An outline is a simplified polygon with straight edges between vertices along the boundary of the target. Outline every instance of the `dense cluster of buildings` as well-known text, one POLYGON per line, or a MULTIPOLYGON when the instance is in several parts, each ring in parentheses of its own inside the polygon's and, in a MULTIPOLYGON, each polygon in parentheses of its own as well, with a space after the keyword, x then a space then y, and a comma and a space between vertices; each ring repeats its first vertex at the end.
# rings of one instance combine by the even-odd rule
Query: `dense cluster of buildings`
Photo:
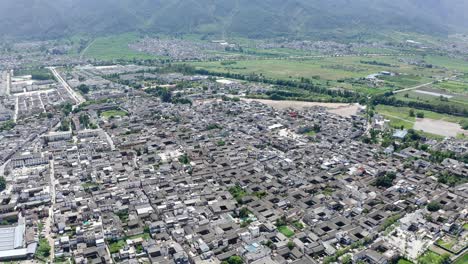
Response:
MULTIPOLYGON (((459 256, 467 249, 468 184, 452 187, 439 182, 437 176, 445 172, 466 178, 468 169, 465 163, 448 158, 439 163, 431 162, 430 152, 409 148, 388 150, 376 144, 366 144, 361 139, 370 131, 367 119, 358 115, 346 117, 330 113, 325 108, 277 109, 258 102, 220 98, 230 89, 266 89, 252 84, 225 83, 194 76, 166 74, 152 74, 120 67, 86 67, 62 74, 74 89, 83 84, 93 88, 86 96, 94 101, 79 106, 67 117, 72 123, 70 131, 57 131, 60 118, 37 118, 0 134, 2 169, 7 181, 7 187, 0 195, 0 259, 31 258, 45 240, 52 246, 49 258, 59 260, 73 259, 77 263, 165 263, 218 264, 237 260, 250 264, 307 264, 340 262, 389 263, 402 257, 414 260, 428 250, 459 256), (126 85, 110 81, 111 76, 115 80, 137 81, 142 78, 195 82, 194 87, 180 93, 193 100, 193 104, 162 103, 158 97, 139 91, 132 93, 126 85), (379 185, 375 181, 390 176, 390 185, 379 185), (99 101, 101 93, 114 94, 109 100, 99 101), (82 123, 86 120, 97 125, 92 130, 82 123)), ((430 144, 430 148, 465 153, 468 149, 467 141, 451 139, 430 144)), ((397 131, 395 139, 400 140, 406 136, 397 131)))

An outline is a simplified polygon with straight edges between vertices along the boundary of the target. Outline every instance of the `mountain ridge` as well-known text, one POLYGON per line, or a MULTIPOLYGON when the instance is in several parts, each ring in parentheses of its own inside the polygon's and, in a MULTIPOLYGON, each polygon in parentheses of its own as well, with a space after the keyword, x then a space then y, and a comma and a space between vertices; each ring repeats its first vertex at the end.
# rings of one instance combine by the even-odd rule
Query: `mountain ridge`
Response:
POLYGON ((36 0, 2 0, 0 4, 0 34, 4 36, 26 38, 46 38, 61 37, 76 34, 107 34, 137 31, 160 33, 186 33, 232 35, 256 38, 267 38, 281 36, 304 37, 321 35, 325 38, 341 33, 364 33, 373 34, 381 31, 394 30, 436 35, 445 35, 451 32, 468 27, 468 20, 464 14, 468 9, 468 3, 462 0, 452 0, 450 4, 440 0, 395 0, 390 2, 381 0, 335 0, 331 1, 315 0, 190 0, 101 0, 57 0, 53 2, 36 0))

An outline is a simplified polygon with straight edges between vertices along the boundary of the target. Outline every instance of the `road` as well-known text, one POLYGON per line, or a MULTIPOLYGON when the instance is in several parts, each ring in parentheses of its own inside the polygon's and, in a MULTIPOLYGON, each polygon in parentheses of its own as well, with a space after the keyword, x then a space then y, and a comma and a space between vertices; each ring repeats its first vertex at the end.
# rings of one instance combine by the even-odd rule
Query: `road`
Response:
POLYGON ((104 133, 110 146, 112 151, 114 151, 116 149, 113 141, 109 134, 103 129, 102 130, 104 133))
POLYGON ((395 94, 409 91, 414 90, 428 86, 433 84, 437 82, 444 81, 446 81, 458 77, 456 76, 451 76, 453 77, 448 77, 444 78, 431 82, 424 84, 419 85, 414 87, 406 88, 401 90, 397 90, 393 92, 395 94))
POLYGON ((19 109, 19 98, 18 95, 15 99, 15 109, 13 119, 13 120, 16 124, 17 121, 19 109))
POLYGON ((49 67, 49 69, 53 74, 57 80, 69 93, 71 97, 75 102, 78 105, 85 102, 86 100, 80 95, 73 90, 57 71, 55 68, 56 67, 49 67))
POLYGON ((28 96, 37 95, 35 94, 39 95, 45 93, 49 93, 57 90, 53 89, 48 89, 46 90, 31 91, 27 92, 16 93, 13 95, 18 97, 21 96, 28 96))
POLYGON ((96 40, 95 38, 80 54, 80 55, 79 59, 82 60, 84 56, 85 52, 86 53, 90 46, 91 47, 93 45, 96 40))
POLYGON ((8 70, 10 71, 7 71, 6 81, 7 81, 6 85, 6 89, 5 93, 6 95, 10 95, 11 87, 11 86, 12 70, 8 70))
POLYGON ((55 206, 56 197, 55 188, 55 177, 54 164, 54 160, 50 160, 50 181, 49 183, 51 195, 51 202, 52 204, 49 209, 49 216, 46 220, 44 227, 45 234, 45 238, 47 239, 49 244, 51 248, 50 260, 53 261, 54 257, 54 247, 55 243, 52 230, 54 221, 53 219, 54 213, 53 209, 55 206))

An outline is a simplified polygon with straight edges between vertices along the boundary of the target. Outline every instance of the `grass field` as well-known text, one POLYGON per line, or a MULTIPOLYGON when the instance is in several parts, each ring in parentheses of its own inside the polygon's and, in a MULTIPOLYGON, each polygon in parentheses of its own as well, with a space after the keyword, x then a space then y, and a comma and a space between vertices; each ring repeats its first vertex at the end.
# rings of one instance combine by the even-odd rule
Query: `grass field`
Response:
POLYGON ((125 34, 106 37, 100 37, 94 40, 88 48, 84 53, 84 57, 97 59, 98 60, 107 60, 122 59, 126 60, 139 59, 153 59, 157 58, 156 56, 135 51, 130 49, 128 45, 138 40, 138 37, 134 34, 125 34))
POLYGON ((435 243, 442 247, 448 250, 452 250, 453 246, 455 245, 457 241, 448 237, 444 237, 443 239, 440 239, 435 243))
POLYGON ((127 116, 127 112, 120 110, 109 110, 104 112, 103 113, 102 111, 101 116, 106 118, 115 117, 122 117, 127 116))
MULTIPOLYGON (((376 111, 390 121, 390 126, 395 128, 399 128, 403 126, 406 129, 412 129, 416 121, 416 118, 409 115, 411 108, 407 107, 398 107, 382 105, 376 106, 376 111)), ((415 113, 424 113, 424 118, 427 118, 435 120, 441 120, 454 123, 459 123, 463 121, 468 122, 468 118, 456 116, 445 114, 441 114, 434 112, 422 110, 413 109, 415 113)), ((434 135, 426 133, 423 133, 427 136, 431 138, 439 138, 439 136, 434 135)))
POLYGON ((437 264, 441 262, 442 256, 432 251, 428 251, 418 258, 418 263, 421 264, 437 264))
POLYGON ((468 264, 468 253, 465 253, 464 255, 457 259, 455 261, 453 264, 468 264))
POLYGON ((458 59, 442 56, 428 56, 423 59, 428 63, 433 64, 433 65, 447 68, 452 70, 456 70, 461 72, 468 73, 468 62, 460 59, 458 59))
POLYGON ((294 232, 286 226, 279 226, 278 229, 278 231, 284 235, 289 238, 293 236, 294 236, 294 232))
POLYGON ((434 87, 439 88, 447 92, 453 93, 464 94, 468 94, 468 83, 465 83, 457 81, 444 81, 434 85, 434 87))
POLYGON ((419 93, 415 91, 411 91, 399 93, 395 95, 395 98, 403 101, 407 101, 422 102, 429 103, 435 105, 447 105, 451 107, 457 107, 463 109, 468 109, 468 95, 457 95, 448 93, 444 93, 442 90, 434 89, 435 88, 428 89, 424 88, 419 90, 426 90, 432 92, 450 95, 453 96, 446 101, 441 101, 440 96, 419 93))

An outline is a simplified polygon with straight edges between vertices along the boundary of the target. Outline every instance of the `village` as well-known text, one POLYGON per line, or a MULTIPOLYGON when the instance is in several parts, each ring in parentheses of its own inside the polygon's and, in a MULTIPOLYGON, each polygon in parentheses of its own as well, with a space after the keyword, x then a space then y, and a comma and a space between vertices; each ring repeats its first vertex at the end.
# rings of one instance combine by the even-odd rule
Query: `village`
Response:
POLYGON ((249 263, 260 264, 369 263, 385 264, 404 259, 414 261, 436 252, 440 257, 455 260, 468 251, 468 200, 467 166, 463 159, 468 151, 468 141, 451 137, 438 141, 422 138, 412 130, 397 130, 390 127, 381 115, 368 116, 364 106, 352 106, 352 112, 332 109, 325 104, 294 108, 273 106, 259 100, 244 98, 246 94, 267 92, 271 87, 265 84, 233 81, 207 76, 159 72, 153 67, 129 65, 95 66, 87 65, 70 68, 51 69, 57 79, 39 82, 16 78, 9 72, 2 73, 2 106, 0 113, 1 120, 16 120, 0 132, 1 171, 6 181, 6 189, 0 193, 0 261, 12 260, 73 261, 77 263, 169 263, 217 264, 249 263), (391 144, 380 144, 378 137, 391 139, 391 144), (448 157, 438 155, 449 151, 454 155, 448 157))

